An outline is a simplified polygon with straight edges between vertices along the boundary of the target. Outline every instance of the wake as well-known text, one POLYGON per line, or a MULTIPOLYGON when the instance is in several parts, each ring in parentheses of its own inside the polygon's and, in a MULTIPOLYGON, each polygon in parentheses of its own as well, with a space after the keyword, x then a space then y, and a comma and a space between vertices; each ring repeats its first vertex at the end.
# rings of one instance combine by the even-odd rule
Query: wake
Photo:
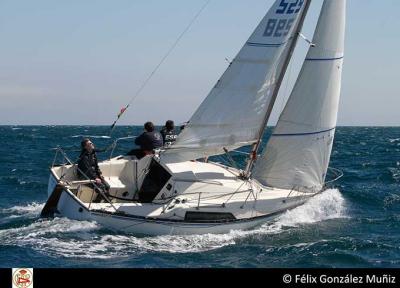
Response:
POLYGON ((16 206, 9 208, 0 209, 0 213, 1 217, 0 220, 0 224, 3 224, 10 223, 18 219, 33 219, 37 218, 41 211, 44 206, 44 203, 38 203, 34 202, 23 206, 16 206))
POLYGON ((110 136, 102 135, 74 135, 70 137, 73 138, 87 138, 102 139, 111 139, 111 137, 110 136))
MULTIPOLYGON (((345 200, 338 190, 330 189, 311 199, 305 204, 285 213, 272 222, 263 225, 256 229, 247 231, 238 230, 225 234, 185 235, 173 235, 141 238, 130 235, 114 233, 104 229, 95 222, 70 220, 66 218, 40 219, 29 225, 22 227, 0 230, 0 242, 4 245, 28 247, 47 255, 54 257, 108 259, 112 258, 137 256, 148 252, 177 253, 195 253, 213 250, 238 243, 249 237, 276 234, 282 233, 292 228, 324 221, 331 219, 347 218, 345 200)), ((39 216, 43 204, 34 203, 24 206, 17 206, 0 210, 0 214, 13 213, 13 217, 23 217, 30 218, 39 216)))

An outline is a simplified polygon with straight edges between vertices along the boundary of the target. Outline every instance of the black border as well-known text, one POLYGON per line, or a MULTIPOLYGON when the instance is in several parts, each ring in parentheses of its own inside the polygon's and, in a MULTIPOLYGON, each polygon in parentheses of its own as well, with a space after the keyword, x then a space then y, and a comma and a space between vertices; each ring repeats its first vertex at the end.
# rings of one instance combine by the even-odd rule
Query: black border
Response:
MULTIPOLYGON (((57 287, 129 287, 152 286, 156 284, 181 287, 188 287, 192 286, 208 288, 217 285, 223 287, 234 284, 246 287, 317 287, 323 286, 332 287, 400 287, 400 268, 392 269, 224 269, 158 269, 146 268, 135 269, 127 268, 123 269, 103 268, 99 269, 91 268, 84 269, 38 268, 33 269, 34 288, 57 287), (321 275, 326 275, 332 277, 350 277, 354 279, 359 277, 364 279, 364 283, 360 284, 354 283, 347 284, 339 283, 328 284, 317 281, 317 283, 302 283, 294 281, 297 274, 306 279, 319 279, 321 275), (395 283, 365 283, 366 275, 374 275, 388 279, 395 279, 395 283), (292 280, 290 283, 284 283, 285 276, 290 275, 292 280)), ((11 287, 11 268, 0 268, 0 288, 11 287)))

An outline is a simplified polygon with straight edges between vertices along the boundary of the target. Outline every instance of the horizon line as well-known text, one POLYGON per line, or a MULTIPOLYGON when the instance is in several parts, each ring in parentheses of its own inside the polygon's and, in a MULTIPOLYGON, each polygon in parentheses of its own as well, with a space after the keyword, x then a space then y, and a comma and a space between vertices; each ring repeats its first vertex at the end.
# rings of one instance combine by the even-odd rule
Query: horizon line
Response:
MULTIPOLYGON (((112 127, 110 125, 98 124, 0 124, 0 127, 14 127, 18 126, 27 127, 47 127, 51 126, 58 127, 112 127)), ((360 128, 400 128, 400 124, 398 125, 378 125, 380 124, 372 125, 365 125, 362 124, 358 125, 339 125, 335 127, 338 128, 342 128, 340 127, 347 128, 355 127, 360 128)), ((115 127, 121 127, 138 126, 140 127, 144 125, 142 124, 128 124, 124 125, 118 125, 115 127)), ((156 126, 165 126, 165 124, 153 124, 156 126)), ((268 125, 266 127, 274 127, 277 125, 268 125)), ((175 125, 177 127, 181 125, 175 125)))

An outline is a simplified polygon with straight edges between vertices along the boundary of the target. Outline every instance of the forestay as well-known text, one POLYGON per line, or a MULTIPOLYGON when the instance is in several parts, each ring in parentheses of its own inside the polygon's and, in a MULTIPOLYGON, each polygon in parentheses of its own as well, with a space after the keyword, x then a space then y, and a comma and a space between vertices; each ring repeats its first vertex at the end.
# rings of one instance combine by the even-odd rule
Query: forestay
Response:
POLYGON ((306 13, 304 7, 307 0, 277 0, 258 26, 212 90, 191 118, 189 123, 178 138, 174 145, 162 154, 162 161, 171 163, 191 160, 224 153, 224 148, 231 150, 256 142, 279 75, 283 58, 287 57, 288 47, 292 41, 296 41, 298 28, 302 14, 306 13))
POLYGON ((292 93, 262 156, 256 164, 253 173, 253 177, 265 185, 274 187, 314 192, 322 189, 325 179, 331 153, 336 124, 340 93, 344 46, 345 22, 345 0, 325 0, 323 4, 313 41, 316 46, 310 48, 292 93))

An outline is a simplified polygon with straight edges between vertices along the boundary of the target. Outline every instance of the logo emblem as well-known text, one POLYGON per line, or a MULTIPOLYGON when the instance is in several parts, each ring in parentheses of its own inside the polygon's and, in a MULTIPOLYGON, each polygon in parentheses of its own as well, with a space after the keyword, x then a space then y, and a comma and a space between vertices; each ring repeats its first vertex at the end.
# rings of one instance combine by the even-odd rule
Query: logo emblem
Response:
POLYGON ((23 288, 32 287, 33 281, 33 268, 13 268, 12 271, 12 280, 13 288, 23 288))

